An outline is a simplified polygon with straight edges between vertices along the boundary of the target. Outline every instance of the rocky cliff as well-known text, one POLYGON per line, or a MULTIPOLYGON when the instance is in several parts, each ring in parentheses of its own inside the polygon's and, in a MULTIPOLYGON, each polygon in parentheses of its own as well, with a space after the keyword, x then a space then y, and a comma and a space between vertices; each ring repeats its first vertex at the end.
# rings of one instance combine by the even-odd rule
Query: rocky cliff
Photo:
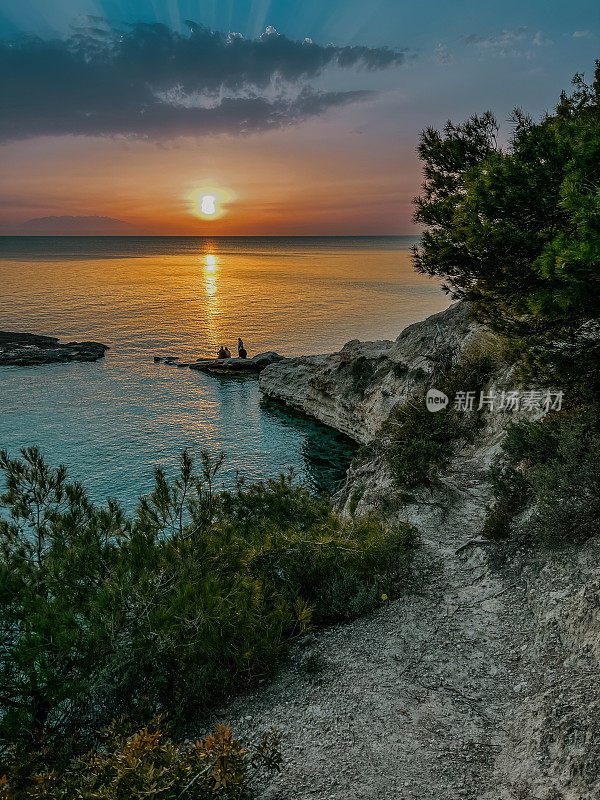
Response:
MULTIPOLYGON (((494 545, 481 537, 483 523, 493 498, 488 475, 513 414, 490 410, 472 441, 459 446, 434 482, 409 488, 399 486, 378 446, 366 448, 366 455, 352 466, 337 501, 344 514, 359 514, 375 509, 414 522, 421 534, 420 562, 425 580, 410 593, 372 615, 340 628, 318 633, 310 646, 326 667, 312 682, 302 674, 302 648, 277 683, 226 709, 236 729, 253 733, 265 719, 280 725, 288 748, 282 776, 261 790, 263 798, 368 798, 509 800, 591 800, 600 797, 600 606, 599 541, 593 537, 585 546, 556 554, 517 546, 500 558, 494 545)), ((364 444, 378 440, 390 413, 447 372, 470 346, 483 339, 493 344, 493 336, 472 322, 467 305, 460 304, 404 330, 395 342, 349 343, 339 353, 285 360, 266 369, 259 380, 263 394, 329 424, 364 444)), ((501 362, 484 390, 491 392, 518 388, 512 366, 501 362)))
POLYGON ((395 341, 361 342, 357 340, 350 341, 337 353, 286 359, 265 369, 260 378, 260 389, 264 396, 281 402, 343 432, 360 443, 366 443, 373 438, 394 407, 411 397, 417 384, 426 375, 433 378, 458 359, 464 348, 484 332, 470 319, 468 305, 458 302, 445 311, 406 328, 395 341))

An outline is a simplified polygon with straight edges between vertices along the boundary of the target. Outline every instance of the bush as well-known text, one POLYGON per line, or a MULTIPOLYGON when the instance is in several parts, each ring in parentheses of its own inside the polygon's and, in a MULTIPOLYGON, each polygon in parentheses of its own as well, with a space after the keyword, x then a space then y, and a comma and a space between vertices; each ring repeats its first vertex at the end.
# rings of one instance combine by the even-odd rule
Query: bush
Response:
POLYGON ((280 737, 275 728, 266 733, 251 751, 233 737, 231 729, 223 725, 217 725, 216 730, 201 740, 193 742, 175 743, 166 733, 160 718, 156 718, 140 730, 130 734, 128 721, 124 719, 114 722, 102 733, 100 746, 72 760, 62 769, 44 769, 40 755, 29 764, 14 765, 8 776, 0 779, 0 797, 4 800, 70 800, 74 798, 93 798, 97 800, 174 800, 178 799, 201 800, 240 798, 246 791, 248 770, 262 767, 279 770, 281 759, 279 749, 280 737))
POLYGON ((400 592, 415 537, 409 525, 390 529, 380 518, 346 521, 335 515, 329 499, 312 495, 289 476, 215 495, 213 489, 217 464, 204 455, 199 476, 188 453, 182 454, 180 476, 171 484, 158 469, 153 493, 141 500, 134 518, 127 518, 114 502, 102 508, 91 503, 80 485, 67 483, 65 469, 51 470, 38 451, 32 448, 13 461, 3 453, 0 464, 6 475, 7 491, 2 497, 5 513, 0 525, 0 753, 15 745, 36 751, 51 745, 58 759, 93 741, 95 731, 123 713, 144 723, 154 714, 167 713, 176 727, 232 694, 274 674, 291 640, 317 624, 347 619, 374 606, 379 592, 400 592))
MULTIPOLYGON (((448 464, 454 453, 458 442, 471 440, 482 421, 482 414, 476 411, 470 412, 457 411, 452 405, 436 413, 430 413, 425 404, 425 393, 413 397, 411 401, 396 408, 384 426, 383 431, 384 452, 396 479, 402 487, 410 488, 431 481, 437 472, 448 464)), ((461 356, 459 362, 449 369, 440 386, 436 387, 452 398, 457 391, 481 391, 500 362, 501 357, 496 345, 482 340, 471 345, 461 356)))
POLYGON ((552 413, 538 422, 524 421, 513 424, 509 429, 502 448, 503 456, 501 463, 491 474, 496 500, 484 527, 484 533, 492 538, 504 538, 510 534, 513 518, 527 508, 531 508, 531 514, 520 527, 521 532, 536 542, 551 546, 582 542, 600 531, 600 408, 596 405, 585 405, 577 408, 552 413))
POLYGON ((416 536, 413 527, 403 522, 391 527, 380 518, 372 517, 348 523, 338 520, 335 526, 305 532, 293 536, 272 534, 262 539, 249 568, 290 602, 299 597, 310 604, 311 620, 318 624, 350 619, 373 608, 380 592, 398 593, 403 572, 408 566, 416 536))
POLYGON ((372 383, 380 365, 377 360, 368 358, 364 356, 360 356, 346 361, 342 361, 338 366, 338 372, 346 372, 350 379, 352 390, 358 397, 362 399, 368 386, 372 383))

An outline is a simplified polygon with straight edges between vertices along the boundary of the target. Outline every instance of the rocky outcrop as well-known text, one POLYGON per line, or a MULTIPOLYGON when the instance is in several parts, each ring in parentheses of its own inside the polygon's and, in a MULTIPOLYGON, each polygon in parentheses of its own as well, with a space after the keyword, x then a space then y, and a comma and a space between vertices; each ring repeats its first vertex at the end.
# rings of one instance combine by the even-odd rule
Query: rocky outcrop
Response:
POLYGON ((430 381, 443 374, 473 340, 483 334, 482 329, 471 320, 467 303, 457 303, 423 321, 407 327, 395 341, 362 342, 355 340, 348 343, 337 353, 286 359, 265 369, 260 378, 260 388, 263 395, 309 415, 349 436, 361 444, 373 438, 394 407, 411 397, 417 384, 427 377, 430 381))
POLYGON ((224 375, 243 375, 260 374, 267 366, 283 361, 283 356, 273 351, 268 351, 258 354, 249 359, 235 358, 214 359, 208 358, 200 358, 193 362, 181 362, 178 356, 153 356, 154 363, 161 363, 179 368, 189 368, 193 370, 224 375))
POLYGON ((81 362, 91 362, 96 361, 104 356, 108 346, 97 342, 90 341, 61 343, 58 338, 24 333, 0 331, 0 366, 29 366, 76 361, 81 362))
MULTIPOLYGON (((472 441, 462 443, 433 481, 409 489, 399 486, 379 445, 382 427, 396 406, 409 401, 459 360, 466 347, 492 335, 469 320, 469 307, 461 303, 405 330, 395 342, 350 342, 339 353, 288 359, 267 368, 259 378, 262 394, 319 419, 363 443, 374 442, 352 466, 337 501, 344 515, 359 515, 373 511, 413 522, 421 533, 420 561, 424 581, 406 596, 347 626, 317 633, 309 646, 325 667, 315 680, 306 679, 301 645, 277 683, 235 703, 220 714, 249 736, 267 719, 282 728, 287 754, 283 772, 258 795, 265 800, 287 797, 338 800, 353 797, 410 800, 460 798, 472 800, 596 800, 600 795, 600 689, 596 680, 600 664, 600 539, 554 554, 518 544, 498 558, 492 543, 482 538, 482 525, 495 498, 488 479, 509 423, 520 416, 539 417, 543 411, 487 412, 472 441)), ((519 388, 512 367, 500 361, 485 390, 491 392, 519 388)))
POLYGON ((190 369, 217 374, 231 375, 254 374, 260 373, 269 366, 283 360, 282 356, 275 352, 269 351, 255 355, 249 359, 236 358, 216 359, 199 359, 195 362, 189 364, 190 369))

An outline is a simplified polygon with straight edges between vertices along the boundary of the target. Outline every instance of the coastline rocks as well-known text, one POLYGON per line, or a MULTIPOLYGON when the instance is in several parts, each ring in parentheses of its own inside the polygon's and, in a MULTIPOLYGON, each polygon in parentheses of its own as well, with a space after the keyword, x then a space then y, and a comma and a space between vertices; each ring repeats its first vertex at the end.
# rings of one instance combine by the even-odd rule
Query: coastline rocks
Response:
MULTIPOLYGON (((432 481, 402 486, 385 451, 385 434, 378 439, 379 429, 395 406, 418 398, 427 384, 440 387, 444 371, 461 360, 471 344, 494 342, 495 336, 470 320, 468 305, 460 303, 405 330, 395 342, 349 343, 338 353, 285 360, 266 369, 259 378, 263 394, 304 412, 370 445, 353 464, 334 502, 347 518, 376 512, 391 520, 411 521, 420 531, 420 546, 414 555, 418 582, 404 596, 366 617, 315 634, 313 646, 333 668, 319 678, 317 705, 314 688, 296 666, 284 667, 277 683, 233 703, 227 718, 240 718, 239 735, 246 733, 247 720, 267 718, 280 728, 287 742, 304 742, 260 797, 291 796, 346 799, 351 785, 355 796, 447 799, 457 797, 499 800, 522 797, 570 800, 596 800, 600 795, 600 695, 596 680, 600 657, 600 537, 555 553, 518 539, 495 542, 482 536, 484 522, 495 501, 489 470, 496 462, 508 425, 521 418, 538 419, 544 410, 520 409, 508 414, 496 407, 485 410, 471 440, 461 441, 432 481), (377 719, 383 732, 373 764, 371 720, 377 719), (325 749, 328 769, 322 768, 325 749)), ((511 389, 522 389, 520 372, 500 354, 483 390, 489 397, 511 389)))
POLYGON ((256 374, 261 372, 267 367, 283 360, 283 357, 277 353, 272 351, 268 351, 256 355, 252 358, 248 359, 233 358, 221 359, 201 359, 189 365, 190 369, 208 372, 215 374, 239 375, 244 374, 256 374))
POLYGON ((0 331, 0 366, 31 366, 75 361, 84 362, 93 362, 103 357, 109 346, 96 342, 89 341, 61 343, 58 338, 18 332, 0 331))
POLYGON ((406 328, 395 341, 362 342, 355 340, 349 342, 337 353, 286 359, 270 366, 260 375, 260 388, 263 395, 304 413, 346 434, 362 445, 371 441, 396 405, 407 401, 424 378, 432 382, 459 358, 460 354, 483 330, 471 320, 469 305, 459 301, 444 311, 406 328))

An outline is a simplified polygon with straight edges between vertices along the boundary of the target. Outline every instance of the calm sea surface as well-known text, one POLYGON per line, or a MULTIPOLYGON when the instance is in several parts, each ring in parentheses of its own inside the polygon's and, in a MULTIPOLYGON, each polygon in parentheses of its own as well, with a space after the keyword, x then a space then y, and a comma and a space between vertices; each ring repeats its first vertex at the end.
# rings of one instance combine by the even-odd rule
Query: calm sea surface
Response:
POLYGON ((221 341, 234 351, 238 335, 243 338, 250 356, 268 349, 291 355, 334 351, 351 339, 395 338, 403 327, 449 305, 437 283, 412 272, 409 249, 415 237, 221 238, 167 237, 0 237, 0 329, 100 341, 111 346, 105 359, 93 364, 62 364, 37 367, 0 367, 0 446, 15 455, 20 447, 37 444, 52 462, 67 464, 71 477, 83 480, 95 500, 113 496, 131 507, 138 495, 150 490, 154 463, 172 472, 181 449, 225 451, 227 459, 220 481, 230 486, 238 469, 247 479, 276 476, 291 467, 314 488, 331 490, 341 478, 351 453, 348 441, 328 429, 261 403, 256 379, 217 377, 153 363, 153 355, 179 355, 182 360, 215 355, 221 341))

